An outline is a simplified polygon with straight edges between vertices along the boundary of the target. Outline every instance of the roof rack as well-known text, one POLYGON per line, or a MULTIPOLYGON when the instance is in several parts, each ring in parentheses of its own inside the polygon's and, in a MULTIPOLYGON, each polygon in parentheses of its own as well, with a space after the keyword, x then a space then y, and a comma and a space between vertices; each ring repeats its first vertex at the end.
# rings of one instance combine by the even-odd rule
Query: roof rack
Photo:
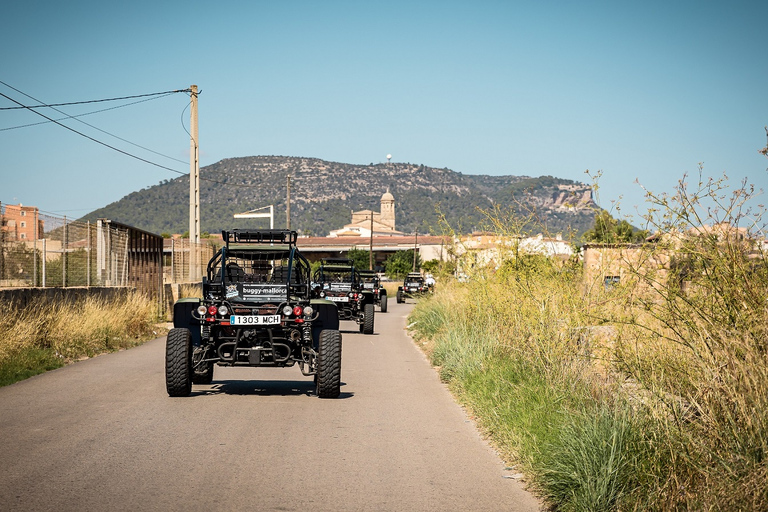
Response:
POLYGON ((278 243, 295 245, 297 241, 298 236, 296 231, 272 229, 260 230, 235 229, 230 231, 222 231, 222 237, 227 246, 231 243, 278 243))
POLYGON ((324 258, 321 263, 325 265, 336 265, 353 266, 353 260, 349 259, 339 258, 324 258))

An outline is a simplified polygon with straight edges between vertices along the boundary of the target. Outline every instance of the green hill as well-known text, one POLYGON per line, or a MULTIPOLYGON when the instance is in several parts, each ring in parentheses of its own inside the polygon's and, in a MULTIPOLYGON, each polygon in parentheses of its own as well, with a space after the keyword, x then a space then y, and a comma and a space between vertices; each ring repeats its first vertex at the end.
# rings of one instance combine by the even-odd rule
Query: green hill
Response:
MULTIPOLYGON (((201 230, 211 232, 238 227, 268 227, 268 221, 263 219, 234 220, 234 214, 273 204, 275 208, 275 228, 285 227, 286 177, 292 175, 291 206, 292 228, 303 234, 323 235, 350 222, 352 211, 367 209, 378 211, 381 196, 388 188, 396 199, 396 228, 401 232, 439 233, 438 207, 452 226, 459 227, 463 233, 483 229, 483 216, 479 209, 490 209, 495 203, 506 209, 520 204, 535 211, 539 221, 549 233, 581 233, 592 227, 594 215, 591 188, 585 184, 547 176, 543 177, 468 175, 449 170, 404 163, 357 165, 324 161, 319 159, 277 156, 258 156, 225 159, 201 169, 201 230)), ((189 200, 189 176, 183 176, 130 194, 116 202, 90 213, 83 220, 106 218, 157 233, 182 233, 188 230, 189 200)), ((532 231, 541 232, 544 228, 536 226, 532 231)))

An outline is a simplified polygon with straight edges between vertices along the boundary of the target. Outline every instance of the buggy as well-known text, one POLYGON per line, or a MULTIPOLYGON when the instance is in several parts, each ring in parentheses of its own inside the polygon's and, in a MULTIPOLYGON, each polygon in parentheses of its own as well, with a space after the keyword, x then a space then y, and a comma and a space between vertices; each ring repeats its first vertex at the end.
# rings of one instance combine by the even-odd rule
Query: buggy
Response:
POLYGON ((342 259, 323 259, 320 266, 313 276, 316 288, 315 294, 320 298, 332 301, 338 308, 338 315, 341 320, 353 320, 359 324, 360 332, 364 334, 374 334, 374 319, 375 311, 373 290, 364 288, 361 281, 359 273, 354 267, 352 260, 342 259))
POLYGON ((374 303, 379 306, 382 313, 387 313, 387 291, 382 285, 378 274, 372 270, 360 270, 358 271, 363 288, 367 290, 372 290, 374 298, 374 303))
POLYGON ((411 272, 405 277, 403 285, 398 287, 396 299, 397 303, 404 303, 407 298, 416 298, 432 291, 430 286, 427 285, 423 276, 418 272, 411 272))
POLYGON ((207 274, 202 280, 202 298, 181 299, 174 304, 173 328, 168 333, 166 347, 166 385, 169 396, 188 396, 194 384, 211 384, 215 366, 248 367, 290 367, 298 364, 303 375, 314 378, 319 398, 337 398, 340 394, 341 352, 342 344, 336 305, 330 301, 311 298, 310 264, 296 247, 297 232, 284 230, 236 230, 222 232, 224 245, 207 264, 207 274))

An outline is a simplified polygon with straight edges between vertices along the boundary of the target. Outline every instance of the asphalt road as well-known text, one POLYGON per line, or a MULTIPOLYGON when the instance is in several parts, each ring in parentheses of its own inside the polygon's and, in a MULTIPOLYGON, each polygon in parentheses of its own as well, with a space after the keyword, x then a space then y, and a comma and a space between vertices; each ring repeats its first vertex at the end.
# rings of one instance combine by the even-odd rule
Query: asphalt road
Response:
POLYGON ((164 337, 127 351, 97 357, 0 389, 0 510, 113 511, 124 510, 243 511, 247 510, 314 511, 538 511, 541 505, 511 475, 439 381, 434 370, 404 332, 405 317, 413 306, 392 301, 387 314, 376 314, 375 335, 360 335, 354 322, 343 322, 342 396, 328 401, 315 397, 311 378, 303 377, 297 367, 285 369, 216 368, 213 385, 194 387, 191 398, 168 398, 164 381, 164 337))

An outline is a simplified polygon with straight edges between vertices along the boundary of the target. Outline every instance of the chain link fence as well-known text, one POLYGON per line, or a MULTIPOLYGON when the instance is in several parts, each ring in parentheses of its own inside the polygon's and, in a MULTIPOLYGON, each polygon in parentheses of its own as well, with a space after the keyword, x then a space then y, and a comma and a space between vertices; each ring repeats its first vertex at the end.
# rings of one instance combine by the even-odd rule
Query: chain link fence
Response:
POLYGON ((207 264, 217 248, 209 242, 197 244, 190 243, 190 239, 172 238, 164 240, 164 254, 163 267, 164 283, 171 284, 199 283, 202 276, 205 275, 207 264))
POLYGON ((0 205, 0 288, 132 287, 163 302, 166 294, 164 284, 199 282, 215 248, 209 243, 193 244, 187 239, 169 239, 109 220, 99 220, 95 222, 83 222, 41 212, 37 208, 18 205, 0 205))

